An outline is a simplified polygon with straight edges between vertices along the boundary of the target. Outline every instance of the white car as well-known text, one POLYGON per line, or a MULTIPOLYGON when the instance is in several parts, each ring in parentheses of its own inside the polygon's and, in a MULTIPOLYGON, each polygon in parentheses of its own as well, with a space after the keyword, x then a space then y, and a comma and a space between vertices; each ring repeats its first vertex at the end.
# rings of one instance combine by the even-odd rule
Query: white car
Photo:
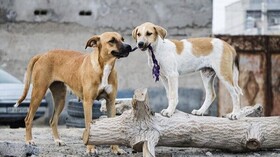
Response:
MULTIPOLYGON (((30 103, 31 95, 32 88, 30 87, 28 94, 25 100, 16 108, 15 109, 14 105, 16 102, 21 96, 23 92, 24 86, 24 84, 19 80, 10 74, 5 71, 1 69, 0 70, 0 125, 9 125, 13 128, 18 127, 23 127, 25 126, 24 121, 24 119, 27 114, 30 103)), ((48 104, 47 103, 45 99, 43 99, 38 109, 34 118, 35 119, 36 119, 44 115, 47 109, 48 104)))

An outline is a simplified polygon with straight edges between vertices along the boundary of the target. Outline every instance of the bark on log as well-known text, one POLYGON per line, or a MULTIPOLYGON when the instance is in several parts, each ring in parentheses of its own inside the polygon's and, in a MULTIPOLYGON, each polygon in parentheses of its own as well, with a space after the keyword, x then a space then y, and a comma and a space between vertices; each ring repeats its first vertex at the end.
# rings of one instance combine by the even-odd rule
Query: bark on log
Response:
MULTIPOLYGON (((254 151, 262 149, 269 149, 280 148, 280 117, 269 117, 251 118, 245 117, 239 120, 230 120, 226 118, 211 117, 205 116, 195 116, 184 113, 180 111, 176 110, 174 115, 170 118, 164 117, 158 113, 154 113, 150 110, 148 100, 147 89, 138 89, 135 92, 132 102, 132 110, 126 111, 120 116, 113 118, 107 118, 94 121, 90 129, 89 136, 85 138, 89 141, 85 144, 102 145, 110 145, 114 144, 130 146, 137 151, 143 151, 143 156, 155 156, 155 146, 184 147, 195 147, 221 149, 238 152, 247 151, 254 151)), ((260 105, 250 108, 254 110, 260 110, 260 105)), ((247 106, 246 111, 246 114, 251 114, 247 106)))

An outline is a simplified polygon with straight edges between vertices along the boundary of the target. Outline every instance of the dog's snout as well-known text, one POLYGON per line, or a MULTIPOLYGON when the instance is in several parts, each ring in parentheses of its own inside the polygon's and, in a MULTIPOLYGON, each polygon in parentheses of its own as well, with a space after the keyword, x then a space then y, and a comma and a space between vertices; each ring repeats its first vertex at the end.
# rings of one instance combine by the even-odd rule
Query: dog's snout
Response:
POLYGON ((143 43, 142 41, 138 43, 138 47, 141 48, 143 48, 144 44, 144 41, 143 43))
POLYGON ((131 51, 132 53, 132 47, 128 44, 123 43, 118 51, 113 51, 111 52, 113 56, 118 57, 116 58, 120 58, 127 57, 128 56, 131 51))
POLYGON ((128 44, 124 44, 124 50, 127 52, 131 52, 132 51, 132 47, 128 44))

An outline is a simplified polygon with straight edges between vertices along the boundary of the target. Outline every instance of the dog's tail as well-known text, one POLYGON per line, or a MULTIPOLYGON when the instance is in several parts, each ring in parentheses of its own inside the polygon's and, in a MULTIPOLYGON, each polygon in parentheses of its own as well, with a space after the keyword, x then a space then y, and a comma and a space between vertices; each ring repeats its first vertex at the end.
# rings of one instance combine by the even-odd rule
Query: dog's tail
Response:
POLYGON ((32 72, 34 65, 38 59, 43 55, 39 54, 31 58, 31 60, 29 61, 25 77, 25 83, 24 90, 22 95, 14 106, 14 107, 18 107, 21 102, 26 98, 30 85, 32 72))
POLYGON ((243 95, 242 89, 240 88, 238 84, 239 76, 239 56, 236 52, 234 48, 231 46, 230 46, 233 52, 234 52, 234 56, 233 69, 233 83, 235 90, 236 94, 238 94, 239 96, 239 94, 243 95))

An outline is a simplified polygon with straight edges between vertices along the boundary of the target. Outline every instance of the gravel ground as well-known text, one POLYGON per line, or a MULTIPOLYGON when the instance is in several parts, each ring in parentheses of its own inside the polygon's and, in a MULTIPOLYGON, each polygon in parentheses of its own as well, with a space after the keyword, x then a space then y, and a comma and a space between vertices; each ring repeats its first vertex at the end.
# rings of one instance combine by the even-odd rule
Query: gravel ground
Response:
MULTIPOLYGON (((33 138, 37 145, 38 150, 37 155, 32 156, 50 156, 63 157, 68 156, 72 157, 81 156, 86 156, 85 151, 85 146, 82 141, 81 134, 82 136, 83 129, 71 128, 67 128, 64 126, 60 126, 59 130, 61 135, 62 140, 68 145, 64 146, 56 146, 53 141, 50 127, 33 127, 33 138)), ((161 157, 176 157, 199 156, 207 156, 230 157, 234 157, 238 156, 243 157, 247 156, 252 157, 266 156, 273 157, 280 157, 280 149, 269 151, 264 151, 244 153, 235 153, 225 152, 218 150, 209 149, 191 148, 182 148, 160 147, 156 147, 156 156, 161 157)), ((1 134, 0 135, 0 144, 6 143, 14 144, 19 144, 23 145, 24 141, 25 129, 23 128, 15 129, 11 129, 0 127, 1 134)), ((98 146, 98 156, 101 157, 137 157, 141 157, 143 153, 133 153, 132 149, 125 147, 121 147, 128 153, 124 155, 113 155, 110 151, 109 146, 98 146)), ((14 151, 9 154, 5 154, 1 153, 1 146, 0 148, 0 156, 9 155, 13 155, 14 151)))

